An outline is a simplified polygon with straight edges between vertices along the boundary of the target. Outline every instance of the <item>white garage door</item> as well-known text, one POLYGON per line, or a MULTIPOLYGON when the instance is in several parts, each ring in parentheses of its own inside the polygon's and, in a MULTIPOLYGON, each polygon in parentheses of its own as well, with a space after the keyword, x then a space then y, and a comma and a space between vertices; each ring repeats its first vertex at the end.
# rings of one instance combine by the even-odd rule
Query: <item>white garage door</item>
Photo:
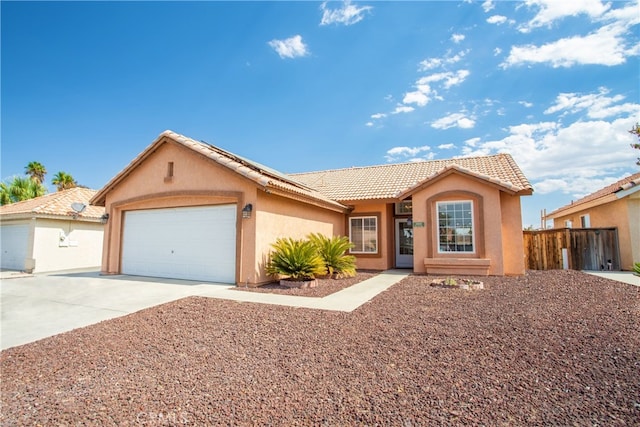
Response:
POLYGON ((122 273, 125 274, 228 283, 235 283, 236 246, 236 205, 209 206, 131 211, 125 213, 122 256, 122 273))
POLYGON ((12 270, 24 270, 28 247, 29 229, 29 225, 1 225, 0 230, 1 268, 12 270))

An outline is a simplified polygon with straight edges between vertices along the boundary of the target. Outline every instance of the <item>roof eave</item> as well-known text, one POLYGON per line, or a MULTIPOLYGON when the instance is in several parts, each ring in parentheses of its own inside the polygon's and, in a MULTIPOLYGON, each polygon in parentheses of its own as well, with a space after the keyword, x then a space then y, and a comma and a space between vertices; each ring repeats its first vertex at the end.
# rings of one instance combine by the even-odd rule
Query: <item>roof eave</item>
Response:
POLYGON ((21 213, 17 213, 5 214, 0 215, 0 219, 3 221, 16 220, 27 220, 36 218, 43 219, 48 219, 69 221, 92 222, 101 222, 101 218, 97 217, 87 217, 80 215, 76 218, 73 217, 73 215, 66 215, 52 214, 33 212, 25 212, 21 213))
POLYGON ((569 215, 588 209, 612 202, 617 200, 615 193, 613 193, 582 203, 576 203, 565 206, 555 210, 545 216, 548 219, 553 219, 569 215))
POLYGON ((510 195, 531 195, 534 190, 530 187, 522 189, 496 180, 486 178, 470 172, 463 168, 454 165, 450 165, 428 177, 402 192, 397 195, 398 199, 403 200, 444 178, 453 174, 458 174, 494 187, 510 195))
POLYGON ((283 197, 319 207, 341 213, 347 213, 351 211, 351 208, 335 201, 328 201, 285 190, 281 188, 272 186, 266 186, 262 189, 267 193, 283 197))

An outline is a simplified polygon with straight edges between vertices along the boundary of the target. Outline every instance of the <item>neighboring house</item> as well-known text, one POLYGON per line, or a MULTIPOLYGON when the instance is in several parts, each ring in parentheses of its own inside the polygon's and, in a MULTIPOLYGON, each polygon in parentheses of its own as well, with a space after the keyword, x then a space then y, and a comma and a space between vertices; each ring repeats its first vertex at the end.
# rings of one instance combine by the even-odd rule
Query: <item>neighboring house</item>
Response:
POLYGON ((553 220, 554 228, 617 228, 620 259, 620 265, 623 270, 633 270, 633 262, 640 262, 640 173, 636 173, 558 209, 546 215, 546 219, 553 220))
POLYGON ((347 235, 355 246, 350 252, 357 257, 357 268, 381 270, 398 267, 412 269, 417 273, 500 275, 519 275, 525 273, 520 196, 532 194, 532 187, 509 155, 397 164, 287 175, 214 146, 166 130, 96 194, 90 203, 106 207, 109 218, 106 228, 102 267, 103 273, 141 275, 223 282, 254 286, 271 281, 264 270, 273 243, 280 237, 304 238, 312 232, 328 235, 347 235))
POLYGON ((101 263, 104 227, 100 220, 104 212, 104 207, 89 206, 89 201, 96 191, 78 187, 44 195, 36 198, 7 205, 0 206, 0 259, 2 269, 36 272, 45 272, 72 269, 99 267, 101 263))

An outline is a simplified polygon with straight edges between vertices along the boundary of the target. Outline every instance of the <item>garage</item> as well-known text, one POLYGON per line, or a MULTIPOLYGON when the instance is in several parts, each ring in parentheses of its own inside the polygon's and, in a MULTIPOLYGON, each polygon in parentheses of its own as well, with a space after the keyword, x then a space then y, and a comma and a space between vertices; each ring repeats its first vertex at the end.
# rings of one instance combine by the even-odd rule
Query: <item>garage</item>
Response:
POLYGON ((16 270, 21 271, 25 269, 25 261, 27 256, 29 237, 29 225, 1 225, 0 230, 1 264, 1 269, 16 270))
POLYGON ((124 212, 124 224, 121 271, 123 274, 227 283, 235 283, 236 257, 236 228, 237 208, 235 204, 223 205, 140 210, 124 212))

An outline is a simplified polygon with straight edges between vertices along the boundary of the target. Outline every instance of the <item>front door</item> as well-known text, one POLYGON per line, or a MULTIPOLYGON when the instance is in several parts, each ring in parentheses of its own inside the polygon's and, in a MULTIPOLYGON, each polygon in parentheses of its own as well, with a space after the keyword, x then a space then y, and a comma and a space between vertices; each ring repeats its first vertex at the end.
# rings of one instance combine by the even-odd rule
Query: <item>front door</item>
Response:
POLYGON ((413 268, 413 227, 407 223, 407 218, 396 218, 395 223, 395 236, 396 258, 396 267, 401 268, 413 268))

